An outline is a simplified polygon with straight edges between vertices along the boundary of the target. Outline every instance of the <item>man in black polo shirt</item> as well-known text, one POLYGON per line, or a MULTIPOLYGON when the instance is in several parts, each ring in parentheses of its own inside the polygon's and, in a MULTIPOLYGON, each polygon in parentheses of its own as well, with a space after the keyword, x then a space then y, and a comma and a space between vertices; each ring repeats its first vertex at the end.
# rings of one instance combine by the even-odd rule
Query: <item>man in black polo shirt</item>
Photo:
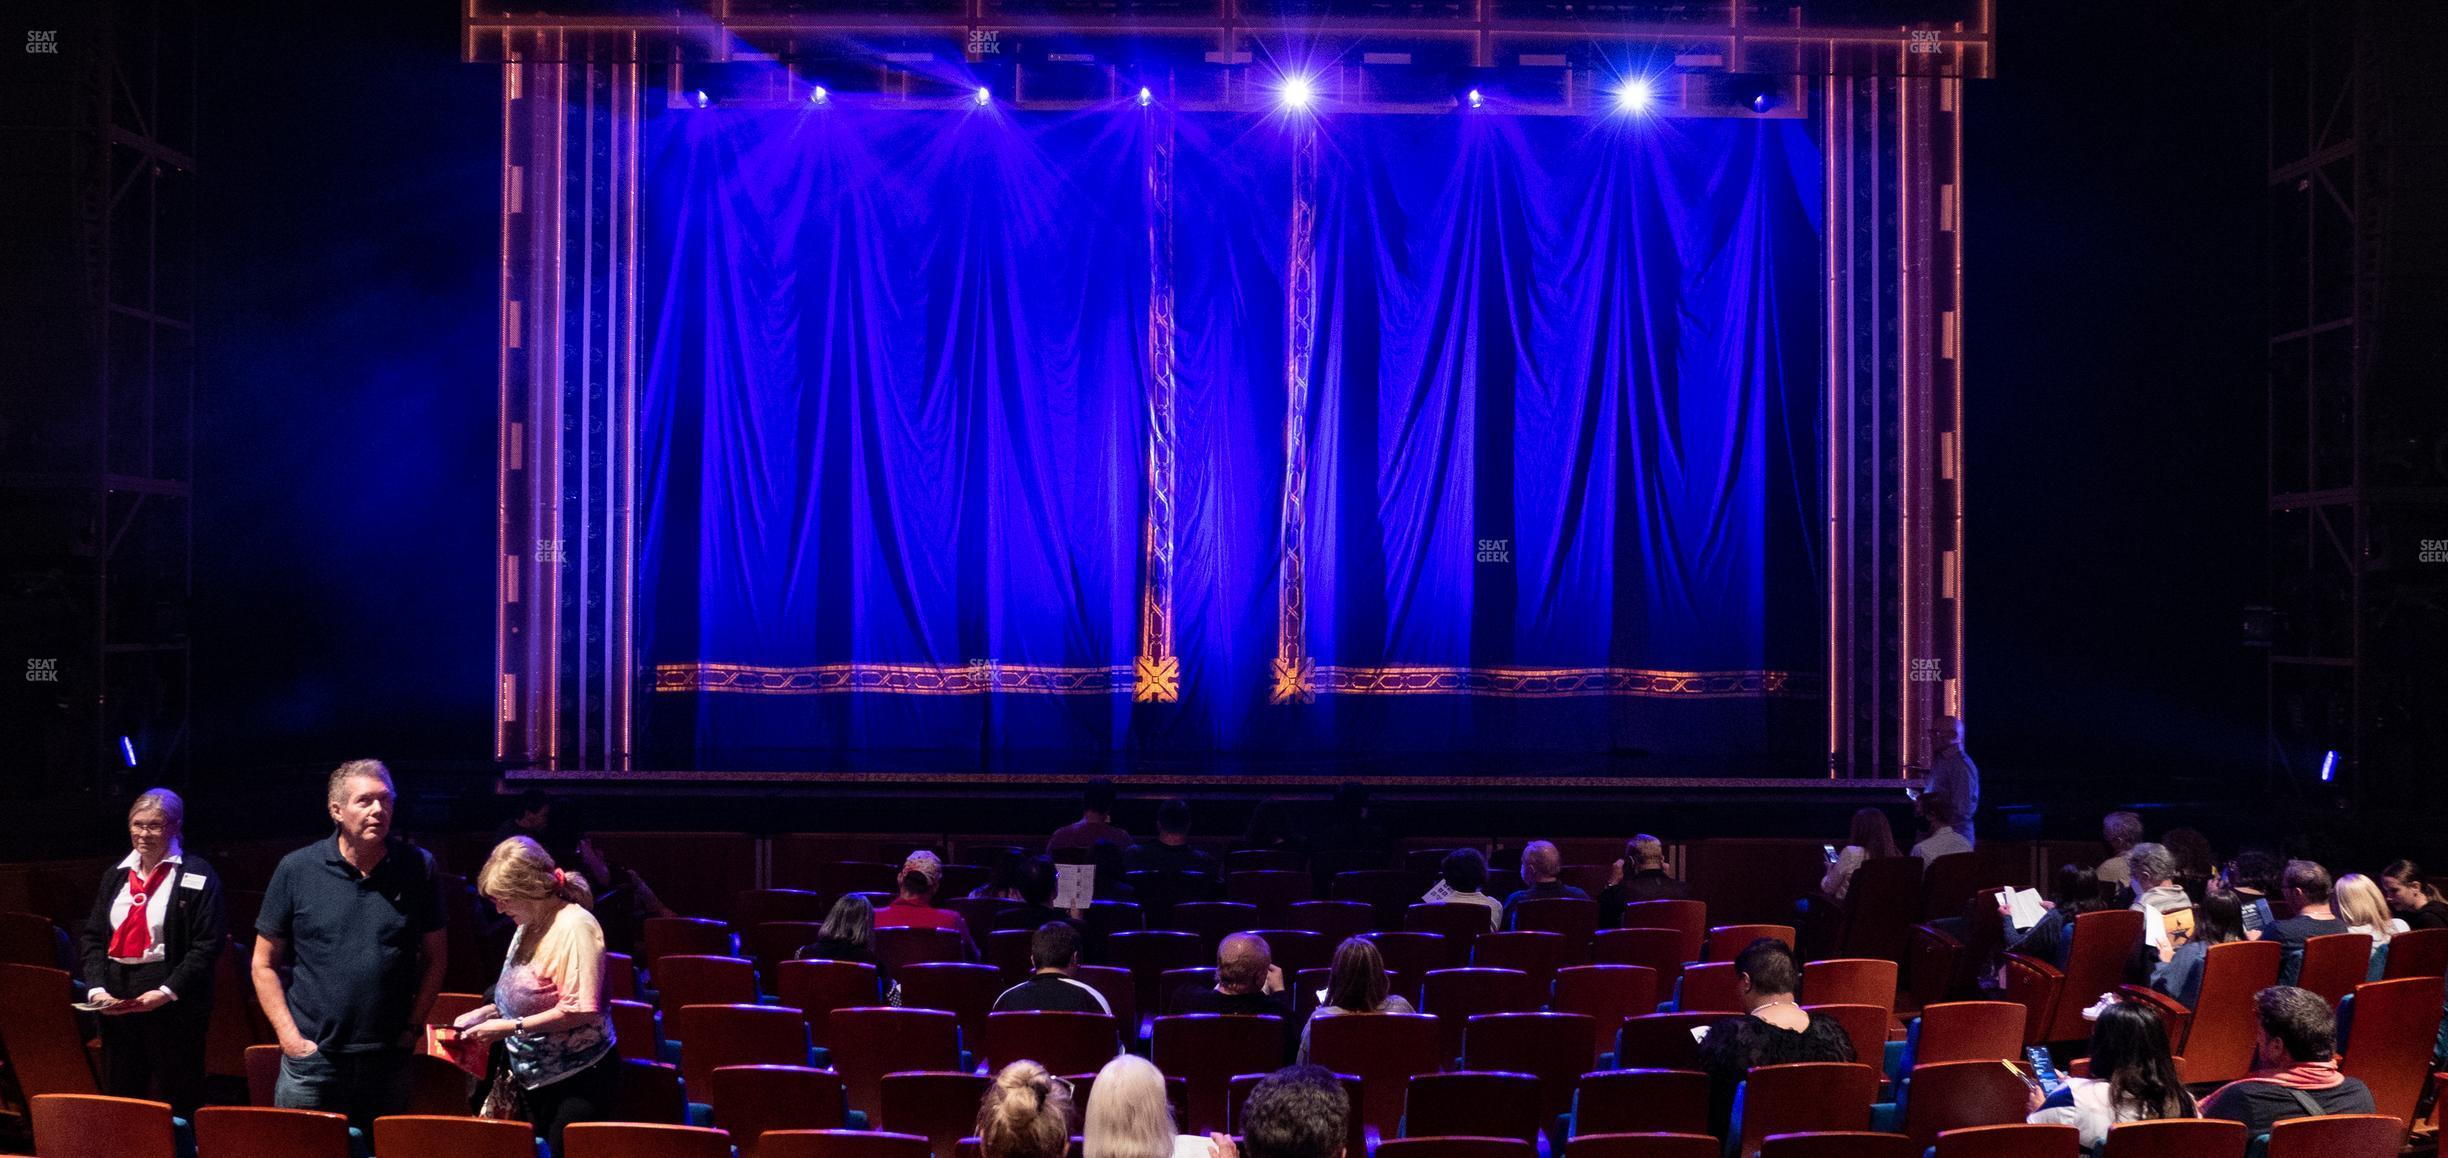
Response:
POLYGON ((2331 905, 2332 878, 2323 866, 2307 860, 2290 860, 2285 866, 2283 874, 2283 897, 2294 907, 2294 915, 2274 923, 2259 931, 2256 939, 2276 941, 2283 948, 2279 980, 2282 985, 2292 985, 2299 977, 2306 941, 2312 937, 2344 933, 2349 930, 2348 923, 2337 915, 2331 905))
POLYGON ((992 1012, 1043 1011, 1101 1013, 1111 1015, 1111 1007, 1098 990, 1075 979, 1074 974, 1079 962, 1081 940, 1078 931, 1066 921, 1045 922, 1032 935, 1029 951, 1034 972, 1029 979, 1004 991, 992 1005, 992 1012))
POLYGON ((345 1113, 363 1129, 377 1116, 400 1112, 406 1101, 407 1061, 441 985, 447 939, 435 868, 423 850, 388 838, 396 801, 390 774, 379 761, 361 760, 342 764, 329 779, 327 809, 336 826, 335 835, 284 857, 273 874, 260 911, 252 972, 256 994, 283 1051, 274 1105, 345 1113))

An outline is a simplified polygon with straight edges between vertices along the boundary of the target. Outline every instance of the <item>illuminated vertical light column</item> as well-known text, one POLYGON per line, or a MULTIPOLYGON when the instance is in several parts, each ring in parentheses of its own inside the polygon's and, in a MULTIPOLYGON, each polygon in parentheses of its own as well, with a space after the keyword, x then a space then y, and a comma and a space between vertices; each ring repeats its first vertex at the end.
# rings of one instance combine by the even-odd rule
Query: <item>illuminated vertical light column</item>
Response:
POLYGON ((1316 333, 1316 201, 1319 162, 1316 124, 1307 116, 1292 117, 1293 146, 1287 292, 1285 467, 1279 582, 1279 617, 1276 655, 1272 665, 1271 703, 1312 702, 1316 696, 1314 663, 1306 650, 1304 549, 1308 476, 1308 433, 1306 429, 1311 365, 1316 333))
POLYGON ((1176 407, 1175 306, 1173 272, 1174 215, 1173 208, 1174 121, 1169 110, 1151 109, 1148 129, 1144 216, 1147 226, 1149 270, 1148 491, 1145 536, 1145 583, 1142 600, 1139 647, 1134 669, 1134 702, 1177 703, 1180 691, 1180 662, 1174 648, 1173 593, 1175 555, 1176 407))

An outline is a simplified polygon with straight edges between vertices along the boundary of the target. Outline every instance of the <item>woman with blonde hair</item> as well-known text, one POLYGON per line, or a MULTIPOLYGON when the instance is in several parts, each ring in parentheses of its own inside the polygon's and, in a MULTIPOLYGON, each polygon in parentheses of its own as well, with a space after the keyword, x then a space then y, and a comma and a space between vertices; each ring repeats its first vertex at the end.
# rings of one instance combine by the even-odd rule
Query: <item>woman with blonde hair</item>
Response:
POLYGON ((620 1065, 603 985, 605 953, 603 932, 589 910, 593 898, 585 875, 560 869, 538 843, 522 835, 499 843, 476 877, 477 889, 517 925, 490 1003, 454 1021, 462 1042, 500 1045, 493 1053, 482 1115, 494 1118, 526 1117, 558 1158, 566 1124, 603 1119, 612 1114, 620 1065))
POLYGON ((1068 1149, 1073 1112, 1071 1083, 1050 1074, 1036 1062, 1021 1059, 1006 1066, 996 1076, 982 1100, 976 1126, 982 1158, 1064 1158, 1068 1149))
POLYGON ((1082 1128, 1085 1158, 1208 1158, 1211 1148, 1207 1139, 1177 1133, 1163 1073, 1147 1059, 1123 1053, 1106 1064, 1096 1076, 1089 1095, 1082 1128))
POLYGON ((2348 873, 2339 877, 2332 886, 2333 908, 2348 923, 2348 932, 2368 934, 2372 939, 2373 947, 2367 971, 2367 980, 2380 980, 2384 972, 2388 946, 2393 934, 2409 932, 2409 924, 2391 914, 2386 895, 2378 883, 2361 873, 2348 873))

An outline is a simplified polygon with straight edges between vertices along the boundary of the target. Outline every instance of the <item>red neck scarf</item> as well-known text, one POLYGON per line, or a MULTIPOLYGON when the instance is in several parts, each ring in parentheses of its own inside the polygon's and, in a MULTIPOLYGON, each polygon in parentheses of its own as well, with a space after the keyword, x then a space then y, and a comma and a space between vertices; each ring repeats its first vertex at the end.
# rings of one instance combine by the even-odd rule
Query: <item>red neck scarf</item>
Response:
POLYGON ((167 879, 172 864, 166 859, 156 865, 149 875, 142 875, 132 866, 128 873, 129 909, 114 932, 108 948, 108 956, 125 959, 140 957, 150 951, 152 944, 147 911, 148 901, 167 879))

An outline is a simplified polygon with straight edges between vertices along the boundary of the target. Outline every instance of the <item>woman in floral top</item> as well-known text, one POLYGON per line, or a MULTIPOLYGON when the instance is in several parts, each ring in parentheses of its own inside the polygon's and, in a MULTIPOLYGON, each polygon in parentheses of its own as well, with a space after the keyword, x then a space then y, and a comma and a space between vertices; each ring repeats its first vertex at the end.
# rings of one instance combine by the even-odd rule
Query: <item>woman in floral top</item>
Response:
POLYGON ((611 1113, 620 1065, 602 986, 605 964, 604 934, 589 909, 591 894, 583 875, 561 871, 533 839, 514 836, 498 845, 478 875, 476 888, 517 924, 491 1003, 462 1017, 455 1024, 465 1042, 501 1042, 483 1112, 490 1117, 526 1116, 557 1158, 562 1152, 562 1130, 568 1123, 603 1119, 611 1113))

